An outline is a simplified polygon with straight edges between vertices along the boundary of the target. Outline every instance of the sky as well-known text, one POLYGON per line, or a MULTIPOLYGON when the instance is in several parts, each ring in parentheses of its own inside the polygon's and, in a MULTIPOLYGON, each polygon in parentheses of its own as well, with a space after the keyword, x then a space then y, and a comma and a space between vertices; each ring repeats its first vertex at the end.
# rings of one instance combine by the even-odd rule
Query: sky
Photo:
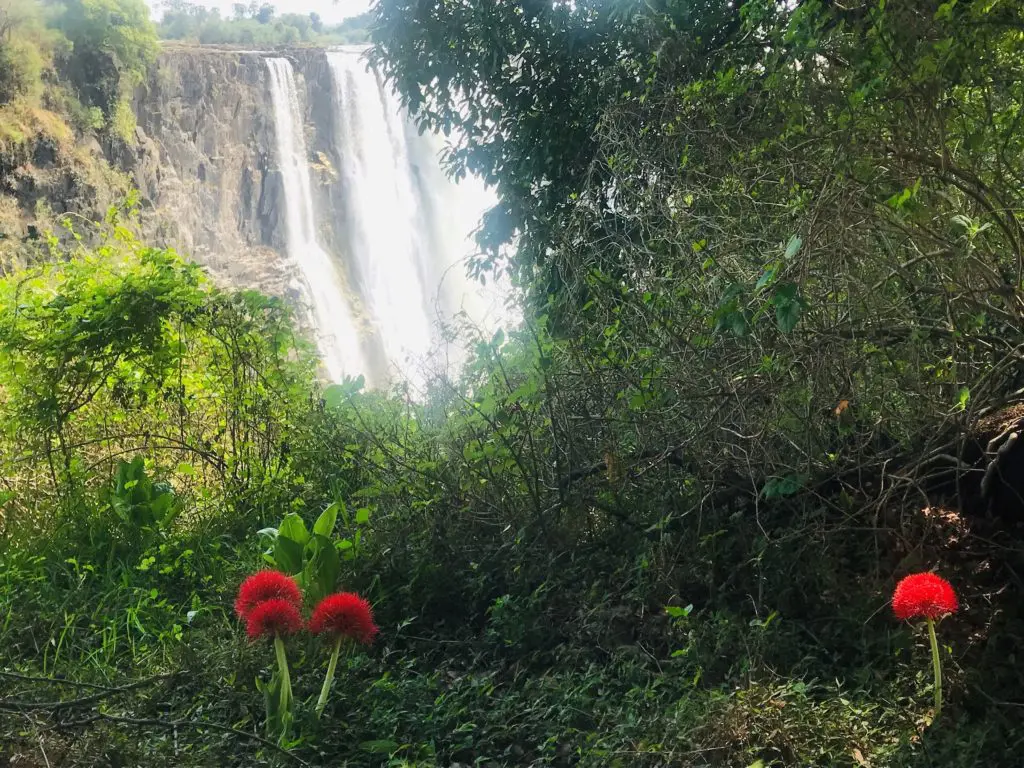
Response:
MULTIPOLYGON (((348 17, 360 14, 369 9, 371 0, 315 0, 262 0, 276 7, 278 13, 304 13, 317 12, 328 24, 338 22, 348 17)), ((240 0, 193 0, 193 2, 212 8, 220 8, 223 15, 229 18, 232 14, 232 4, 240 0)), ((159 19, 162 14, 161 0, 146 0, 153 11, 154 18, 159 19)))

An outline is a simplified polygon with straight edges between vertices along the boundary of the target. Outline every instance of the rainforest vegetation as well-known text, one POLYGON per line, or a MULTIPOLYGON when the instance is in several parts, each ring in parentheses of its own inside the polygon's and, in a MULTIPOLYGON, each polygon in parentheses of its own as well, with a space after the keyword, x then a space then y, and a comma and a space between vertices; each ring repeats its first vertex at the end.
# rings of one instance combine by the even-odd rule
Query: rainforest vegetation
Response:
MULTIPOLYGON (((453 329, 470 354, 460 371, 433 371, 423 391, 318 381, 315 352, 284 300, 214 286, 188 258, 136 237, 131 193, 103 217, 58 216, 52 231, 14 242, 0 293, 0 753, 14 766, 583 766, 609 768, 824 766, 1019 766, 1024 748, 1024 601, 1024 447, 1024 5, 1006 0, 654 0, 376 1, 370 22, 371 58, 424 128, 447 133, 450 173, 482 175, 499 197, 482 222, 473 276, 509 278, 523 321, 493 334, 453 329), (313 712, 331 651, 307 633, 286 641, 295 713, 287 739, 268 734, 261 690, 276 658, 268 643, 249 641, 232 605, 243 579, 270 564, 366 597, 379 630, 371 645, 342 653, 323 717, 313 712), (933 570, 954 586, 935 613, 944 687, 941 715, 934 705, 929 631, 894 588, 903 577, 933 570)), ((67 115, 73 135, 129 121, 123 96, 153 60, 157 36, 139 0, 0 1, 0 145, 14 146, 26 116, 67 115)))

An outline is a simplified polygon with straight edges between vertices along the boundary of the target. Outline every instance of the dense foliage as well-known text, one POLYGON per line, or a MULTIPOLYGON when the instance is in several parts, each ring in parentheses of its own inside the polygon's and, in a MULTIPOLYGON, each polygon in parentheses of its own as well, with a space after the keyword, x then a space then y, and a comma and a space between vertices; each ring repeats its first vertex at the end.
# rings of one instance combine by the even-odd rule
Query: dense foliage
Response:
MULTIPOLYGON (((1016 652, 1024 626, 1020 603, 1022 371, 1024 20, 1016 3, 888 0, 852 7, 816 0, 795 3, 602 0, 432 3, 378 0, 374 57, 425 127, 452 130, 451 170, 479 172, 497 186, 500 204, 486 219, 476 272, 508 271, 527 310, 523 326, 486 336, 463 328, 470 361, 456 376, 433 371, 426 391, 365 392, 358 380, 322 387, 311 352, 281 301, 216 289, 176 254, 137 243, 124 212, 114 210, 96 232, 57 231, 0 285, 0 575, 0 756, 29 764, 459 766, 1017 766, 1024 739, 1016 652), (284 750, 263 739, 264 704, 252 682, 269 678, 270 653, 248 641, 231 608, 239 583, 263 563, 283 570, 317 594, 350 589, 369 598, 380 633, 373 649, 343 658, 322 720, 312 712, 328 655, 308 636, 288 639, 296 719, 284 750), (903 575, 937 568, 956 590, 958 613, 941 621, 944 710, 933 723, 928 635, 892 614, 891 591, 903 575)), ((248 6, 237 25, 262 24, 248 6)))
MULTIPOLYGON (((108 125, 112 134, 124 141, 134 141, 135 118, 130 106, 131 91, 142 81, 156 56, 157 40, 145 0, 56 0, 44 4, 31 0, 0 0, 0 108, 10 104, 34 107, 45 106, 70 119, 78 129, 98 129, 108 125)), ((8 121, 0 113, 0 128, 8 121)))
POLYGON ((377 5, 376 57, 426 127, 461 130, 448 156, 454 172, 478 171, 496 183, 501 199, 481 235, 487 250, 479 268, 505 263, 506 245, 516 245, 507 267, 555 338, 568 340, 575 362, 566 368, 568 411, 582 418, 564 444, 563 467, 589 466, 605 452, 636 457, 685 455, 700 479, 699 493, 741 488, 748 508, 766 493, 812 488, 832 477, 863 493, 864 477, 898 466, 890 493, 904 495, 929 472, 957 474, 965 437, 979 418, 1014 400, 1019 381, 1021 290, 1021 117, 1024 79, 1019 7, 984 3, 884 2, 852 12, 817 0, 786 6, 758 0, 703 6, 688 2, 516 4, 468 3, 433 5, 387 0, 377 5))

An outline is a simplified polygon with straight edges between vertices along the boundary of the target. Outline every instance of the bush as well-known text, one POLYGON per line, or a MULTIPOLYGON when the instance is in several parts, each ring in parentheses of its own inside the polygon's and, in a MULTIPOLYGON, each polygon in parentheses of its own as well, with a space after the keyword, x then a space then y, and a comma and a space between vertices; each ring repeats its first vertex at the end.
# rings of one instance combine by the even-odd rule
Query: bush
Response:
POLYGON ((40 6, 32 0, 0 0, 0 106, 20 96, 36 104, 42 92, 42 74, 44 69, 49 66, 52 50, 56 42, 54 33, 45 28, 40 6))
POLYGON ((118 104, 134 86, 143 81, 157 53, 157 39, 155 29, 149 17, 149 9, 143 0, 67 0, 58 22, 72 45, 64 68, 68 77, 75 85, 79 96, 86 105, 101 108, 108 117, 113 116, 118 104))
POLYGON ((19 97, 24 97, 34 102, 39 100, 42 90, 41 76, 44 63, 44 59, 38 48, 32 43, 22 40, 0 42, 0 105, 6 104, 19 97))

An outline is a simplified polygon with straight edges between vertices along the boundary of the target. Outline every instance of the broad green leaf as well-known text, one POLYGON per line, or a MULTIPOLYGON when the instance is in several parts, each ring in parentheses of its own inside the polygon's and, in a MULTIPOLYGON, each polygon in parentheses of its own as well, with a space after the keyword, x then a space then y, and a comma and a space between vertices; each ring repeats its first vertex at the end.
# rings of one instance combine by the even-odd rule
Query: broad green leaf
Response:
POLYGON ((358 510, 357 511, 355 520, 356 524, 363 525, 368 524, 370 517, 370 509, 365 507, 358 510))
POLYGON ((775 307, 777 325, 784 334, 792 331, 798 322, 804 307, 804 303, 798 292, 797 286, 792 283, 785 283, 777 286, 772 301, 775 307))
POLYGON ((333 533, 342 502, 334 502, 325 509, 318 518, 314 525, 313 530, 314 534, 326 537, 330 537, 333 533))
POLYGON ((328 409, 338 409, 348 398, 348 393, 344 387, 340 385, 335 384, 329 386, 324 390, 323 397, 325 405, 328 409))
POLYGON ((309 534, 305 524, 301 517, 295 513, 289 513, 283 520, 278 530, 278 538, 289 539, 303 547, 309 540, 309 534))
POLYGON ((329 538, 315 534, 305 548, 303 574, 309 598, 315 603, 322 599, 335 590, 340 570, 340 560, 337 550, 329 538))
POLYGON ((740 338, 745 337, 748 331, 748 326, 747 319, 744 313, 739 310, 730 314, 727 319, 728 327, 734 335, 740 338))
POLYGON ((765 269, 755 285, 755 290, 759 290, 764 287, 772 283, 776 278, 778 271, 778 264, 775 264, 765 269))
POLYGON ((693 605, 691 603, 685 607, 673 606, 668 606, 664 609, 667 615, 673 618, 684 618, 689 616, 693 609, 693 605))
POLYGON ((767 480, 762 489, 762 497, 766 499, 781 498, 794 495, 801 490, 805 481, 804 475, 791 474, 783 477, 772 477, 767 480))
POLYGON ((284 572, 293 575, 299 573, 303 570, 303 554, 304 546, 287 537, 279 535, 274 542, 273 557, 278 568, 284 572))

